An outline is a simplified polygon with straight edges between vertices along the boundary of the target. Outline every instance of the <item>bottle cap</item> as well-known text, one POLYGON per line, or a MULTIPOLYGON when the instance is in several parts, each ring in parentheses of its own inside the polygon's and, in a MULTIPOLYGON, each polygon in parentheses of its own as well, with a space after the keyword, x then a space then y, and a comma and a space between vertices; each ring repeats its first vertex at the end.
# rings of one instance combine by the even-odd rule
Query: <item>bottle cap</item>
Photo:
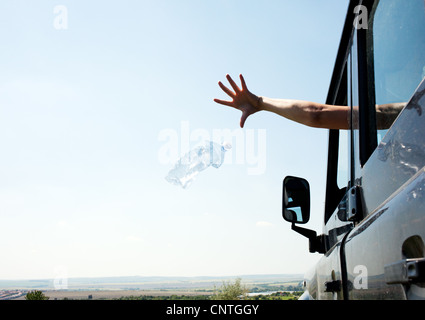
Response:
POLYGON ((226 141, 222 143, 223 148, 226 150, 230 150, 232 147, 231 143, 227 141, 226 141))

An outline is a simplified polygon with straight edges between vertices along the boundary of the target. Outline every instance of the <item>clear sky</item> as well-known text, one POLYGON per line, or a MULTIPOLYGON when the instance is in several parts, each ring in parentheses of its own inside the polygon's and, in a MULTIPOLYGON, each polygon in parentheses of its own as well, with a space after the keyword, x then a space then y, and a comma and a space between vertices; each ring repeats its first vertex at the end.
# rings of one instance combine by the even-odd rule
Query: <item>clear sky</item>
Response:
POLYGON ((325 102, 348 3, 342 0, 254 1, 230 0, 198 1, 192 0, 126 1, 64 0, 59 1, 1 0, 0 5, 0 249, 1 254, 0 279, 33 279, 58 277, 58 272, 72 277, 119 276, 182 276, 305 273, 321 256, 308 253, 308 240, 293 232, 281 216, 282 179, 288 174, 309 179, 312 195, 312 218, 306 227, 322 232, 328 131, 304 127, 270 113, 257 113, 248 119, 243 130, 239 128, 240 111, 213 103, 213 98, 227 98, 216 83, 228 73, 236 78, 242 72, 250 90, 258 95, 325 102), (204 138, 218 139, 227 132, 233 146, 223 167, 206 169, 186 191, 168 183, 164 178, 180 154, 195 146, 204 138))

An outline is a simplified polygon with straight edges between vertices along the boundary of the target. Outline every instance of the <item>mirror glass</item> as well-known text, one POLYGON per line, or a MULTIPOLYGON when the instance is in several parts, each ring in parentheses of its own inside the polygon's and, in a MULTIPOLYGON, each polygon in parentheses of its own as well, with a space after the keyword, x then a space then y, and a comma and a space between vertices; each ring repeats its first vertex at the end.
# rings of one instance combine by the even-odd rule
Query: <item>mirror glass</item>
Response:
POLYGON ((282 212, 283 218, 287 221, 295 223, 306 223, 309 221, 310 209, 310 196, 309 185, 306 179, 300 178, 287 176, 283 182, 283 199, 282 212))

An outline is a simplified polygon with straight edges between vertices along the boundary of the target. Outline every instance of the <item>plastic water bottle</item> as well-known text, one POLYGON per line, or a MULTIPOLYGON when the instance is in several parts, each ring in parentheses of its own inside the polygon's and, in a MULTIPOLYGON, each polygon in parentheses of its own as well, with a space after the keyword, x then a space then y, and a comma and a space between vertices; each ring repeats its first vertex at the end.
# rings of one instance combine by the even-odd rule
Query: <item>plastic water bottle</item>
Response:
POLYGON ((180 186, 185 189, 191 184, 199 173, 210 166, 217 168, 221 166, 224 161, 225 152, 231 148, 231 144, 227 142, 221 144, 211 141, 207 141, 203 144, 196 147, 187 153, 181 158, 178 160, 173 169, 171 169, 165 179, 172 184, 180 186))

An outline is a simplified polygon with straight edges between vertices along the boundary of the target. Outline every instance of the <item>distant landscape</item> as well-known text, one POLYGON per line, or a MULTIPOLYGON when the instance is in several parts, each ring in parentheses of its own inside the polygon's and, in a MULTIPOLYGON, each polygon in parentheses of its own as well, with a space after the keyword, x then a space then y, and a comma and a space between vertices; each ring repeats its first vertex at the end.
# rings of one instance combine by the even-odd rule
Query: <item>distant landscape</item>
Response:
POLYGON ((0 280, 0 300, 24 300, 26 292, 37 290, 42 291, 50 300, 73 299, 117 299, 129 297, 165 297, 184 298, 208 296, 225 283, 229 283, 238 278, 247 289, 249 295, 270 294, 278 292, 295 291, 302 291, 302 285, 303 275, 297 274, 274 274, 272 275, 248 275, 217 277, 144 277, 140 276, 118 277, 86 278, 71 278, 59 281, 52 279, 24 280, 0 280))

